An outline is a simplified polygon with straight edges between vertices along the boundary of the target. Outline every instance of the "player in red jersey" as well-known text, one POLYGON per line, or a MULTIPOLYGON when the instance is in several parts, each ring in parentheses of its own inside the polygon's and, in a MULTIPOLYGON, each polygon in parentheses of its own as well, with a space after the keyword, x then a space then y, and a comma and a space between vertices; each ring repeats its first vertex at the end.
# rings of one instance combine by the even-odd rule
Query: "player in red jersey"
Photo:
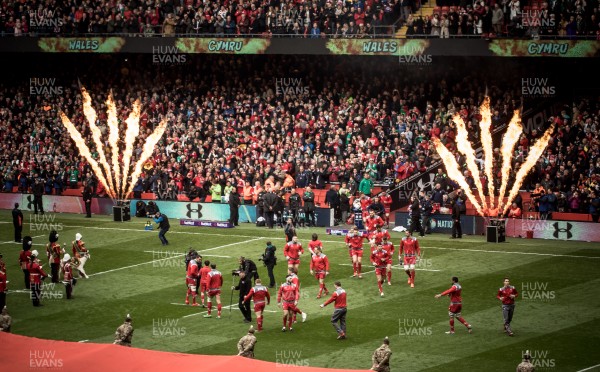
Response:
POLYGON ((221 288, 223 284, 223 278, 221 273, 216 268, 216 264, 211 264, 211 270, 208 274, 208 303, 207 305, 208 309, 208 313, 203 317, 208 318, 212 317, 211 313, 212 309, 212 299, 216 298, 218 314, 217 315, 217 319, 220 319, 221 315, 222 308, 220 296, 221 292, 221 288))
POLYGON ((248 302, 251 298, 254 303, 254 309, 257 321, 257 328, 259 332, 263 330, 263 316, 262 316, 265 306, 270 304, 270 294, 267 287, 263 286, 260 279, 256 279, 255 286, 251 288, 249 292, 244 298, 244 302, 248 302))
POLYGON ((387 191, 384 191, 380 197, 380 201, 383 205, 384 206, 385 216, 386 228, 389 228, 389 221, 391 210, 392 198, 388 193, 387 191))
POLYGON ((395 248, 393 244, 389 238, 389 234, 388 232, 387 236, 383 236, 383 239, 381 243, 383 249, 389 253, 390 257, 388 261, 387 268, 387 281, 388 285, 391 285, 392 270, 393 262, 393 257, 395 252, 395 248))
POLYGON ((417 261, 420 257, 421 253, 418 241, 415 237, 412 237, 411 231, 407 230, 405 232, 406 236, 402 238, 400 245, 399 252, 399 259, 402 263, 402 255, 403 257, 404 270, 408 276, 408 283, 414 289, 415 275, 415 266, 417 261))
POLYGON ((383 242, 384 238, 385 238, 390 241, 391 237, 388 231, 383 229, 381 225, 376 225, 375 228, 377 229, 369 233, 369 241, 379 245, 383 242))
POLYGON ((324 282, 325 278, 329 273, 329 260, 327 256, 322 253, 322 248, 318 247, 315 250, 315 254, 312 256, 310 266, 310 274, 315 276, 315 277, 319 282, 319 291, 316 299, 320 299, 324 290, 327 296, 329 292, 324 282))
POLYGON ((469 333, 472 333, 472 326, 461 316, 462 304, 462 298, 461 296, 462 288, 458 281, 458 277, 452 277, 452 286, 447 290, 439 294, 435 295, 435 298, 440 298, 440 297, 448 295, 450 298, 449 314, 450 320, 449 322, 450 326, 450 331, 446 332, 446 334, 454 334, 454 320, 455 318, 464 325, 467 329, 469 333))
POLYGON ((303 322, 306 321, 307 315, 306 313, 300 311, 297 307, 299 296, 299 289, 292 281, 292 276, 288 276, 285 281, 279 289, 277 299, 278 306, 282 307, 284 315, 283 318, 283 326, 282 331, 285 332, 286 330, 286 323, 290 332, 294 329, 292 329, 293 318, 292 314, 299 311, 302 315, 303 322))
POLYGON ((390 257, 389 252, 385 251, 381 245, 377 245, 377 249, 373 250, 370 257, 371 262, 375 267, 375 271, 377 279, 378 285, 379 290, 382 297, 384 296, 382 285, 386 276, 386 271, 390 257))
POLYGON ((313 235, 312 233, 312 238, 310 242, 308 244, 308 250, 310 251, 311 255, 314 255, 315 253, 315 248, 320 247, 322 252, 323 246, 322 242, 318 239, 318 236, 315 232, 313 235))
POLYGON ((204 266, 199 270, 200 284, 200 288, 201 302, 203 307, 206 307, 205 296, 207 296, 209 282, 209 278, 208 274, 211 270, 210 263, 209 259, 204 261, 204 266))
POLYGON ((363 244, 365 237, 360 233, 356 227, 353 227, 348 234, 345 239, 346 245, 350 249, 350 253, 352 260, 353 267, 354 277, 359 276, 357 277, 362 278, 361 270, 362 268, 363 244))
POLYGON ((286 244, 284 250, 284 255, 288 261, 288 268, 292 268, 298 269, 300 261, 300 257, 304 252, 302 245, 298 240, 297 236, 294 236, 291 241, 286 244))
MULTIPOLYGON (((291 278, 292 284, 294 284, 298 289, 299 292, 301 288, 300 281, 298 275, 297 276, 298 270, 295 268, 291 267, 289 268, 288 269, 288 274, 291 278)), ((291 314, 293 323, 296 323, 297 314, 301 314, 301 310, 300 312, 296 307, 296 310, 291 314)))
POLYGON ((192 297, 192 306, 198 306, 198 303, 196 301, 197 293, 197 289, 196 287, 199 275, 199 271, 198 264, 196 260, 198 258, 198 254, 195 252, 192 253, 194 254, 190 257, 191 259, 188 264, 186 275, 187 292, 186 295, 185 304, 190 304, 189 300, 190 294, 192 297))
POLYGON ((368 214, 368 208, 371 203, 372 202, 370 197, 365 194, 361 192, 360 195, 359 199, 361 207, 362 213, 363 221, 367 218, 368 214))
POLYGON ((502 303, 502 309, 504 321, 504 330, 509 336, 513 336, 514 334, 512 331, 510 324, 512 320, 514 312, 515 304, 515 299, 519 294, 517 290, 514 286, 510 285, 510 280, 507 276, 504 280, 504 286, 498 289, 497 297, 502 303))
POLYGON ((346 317, 347 311, 346 292, 341 286, 341 282, 337 280, 334 284, 335 286, 335 290, 330 298, 324 303, 319 306, 322 308, 335 301, 334 307, 335 309, 331 318, 331 322, 338 334, 337 340, 346 339, 346 317))
POLYGON ((365 219, 365 226, 368 232, 370 233, 376 231, 377 226, 383 226, 384 222, 375 212, 376 211, 372 210, 369 212, 369 216, 365 219))

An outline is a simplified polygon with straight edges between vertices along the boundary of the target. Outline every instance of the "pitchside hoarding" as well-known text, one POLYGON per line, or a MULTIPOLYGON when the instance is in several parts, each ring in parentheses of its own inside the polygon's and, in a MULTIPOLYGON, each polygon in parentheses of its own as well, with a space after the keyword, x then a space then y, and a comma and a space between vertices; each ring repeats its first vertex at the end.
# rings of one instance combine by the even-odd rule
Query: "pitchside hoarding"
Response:
MULTIPOLYGON (((470 235, 482 235, 484 232, 484 223, 482 218, 477 216, 461 216, 461 225, 463 234, 470 235)), ((434 214, 431 218, 431 232, 436 233, 451 234, 453 221, 450 214, 434 214)), ((395 226, 402 226, 406 228, 410 227, 410 218, 407 212, 396 212, 395 217, 395 226)))
MULTIPOLYGON (((45 212, 60 213, 86 213, 84 203, 82 197, 68 196, 44 195, 42 200, 43 207, 45 212)), ((34 210, 33 202, 34 198, 32 194, 8 193, 4 193, 0 195, 0 209, 13 209, 15 203, 19 203, 21 210, 33 212, 34 210)), ((100 214, 109 215, 113 213, 112 209, 114 202, 108 198, 93 198, 91 208, 92 214, 100 214)))
MULTIPOLYGON (((230 216, 230 212, 229 205, 225 204, 215 203, 185 202, 165 201, 154 201, 158 207, 161 213, 165 213, 169 218, 214 221, 227 221, 230 216)), ((243 205, 239 209, 239 222, 256 222, 256 207, 243 205)), ((136 216, 137 207, 136 205, 139 199, 133 199, 130 204, 131 212, 131 217, 136 216)), ((141 200, 147 204, 149 200, 141 200)))
POLYGON ((506 235, 512 237, 526 237, 528 231, 532 231, 532 237, 541 239, 560 240, 582 241, 593 242, 600 242, 600 226, 598 223, 586 222, 562 221, 548 220, 509 219, 508 218, 506 226, 506 235))

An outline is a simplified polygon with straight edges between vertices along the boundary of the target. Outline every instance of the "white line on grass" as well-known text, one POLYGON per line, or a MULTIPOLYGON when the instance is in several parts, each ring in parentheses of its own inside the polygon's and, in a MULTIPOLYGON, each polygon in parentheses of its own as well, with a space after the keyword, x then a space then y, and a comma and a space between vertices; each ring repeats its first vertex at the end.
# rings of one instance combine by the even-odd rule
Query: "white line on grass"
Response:
MULTIPOLYGON (((18 242, 12 241, 7 241, 5 242, 0 242, 0 244, 8 244, 12 243, 17 244, 23 244, 18 242)), ((33 239, 45 236, 46 235, 40 235, 32 237, 32 239, 33 239)), ((37 245, 46 245, 44 244, 34 244, 37 245)))
POLYGON ((562 257, 577 258, 600 259, 600 256, 588 256, 566 255, 561 254, 539 253, 529 252, 507 251, 497 251, 485 250, 473 249, 461 248, 439 247, 422 247, 426 249, 452 250, 461 251, 478 252, 491 253, 510 254, 533 255, 539 256, 562 257))
MULTIPOLYGON (((198 315, 205 314, 209 312, 207 311, 202 311, 204 312, 195 313, 186 315, 181 318, 185 318, 198 315)), ((231 305, 224 306, 223 305, 222 310, 231 308, 233 310, 239 310, 239 308, 233 308, 233 306, 238 306, 233 304, 231 305)))
MULTIPOLYGON (((451 250, 490 253, 502 253, 511 254, 532 255, 539 256, 560 257, 577 258, 600 259, 600 256, 582 256, 558 254, 542 253, 526 252, 504 251, 482 250, 457 248, 437 247, 430 247, 424 246, 424 248, 440 249, 451 250)), ((198 232, 169 231, 169 233, 178 234, 201 235, 228 236, 226 237, 255 238, 248 241, 248 242, 262 239, 273 240, 285 240, 285 238, 277 237, 263 237, 256 238, 256 236, 239 235, 231 234, 223 234, 198 232)), ((75 228, 81 228, 107 230, 126 231, 141 232, 146 233, 147 231, 139 229, 111 228, 105 227, 82 226, 68 225, 64 225, 64 227, 75 228)), ((325 243, 330 243, 343 244, 343 241, 333 241, 321 240, 325 243)))
POLYGON ((206 249, 202 249, 204 250, 197 252, 201 254, 203 253, 201 252, 205 252, 214 250, 226 247, 240 244, 245 243, 249 243, 255 241, 264 239, 263 237, 259 237, 257 238, 251 239, 246 241, 233 243, 217 247, 206 249))
POLYGON ((82 340, 77 342, 81 343, 85 343, 89 341, 90 340, 82 340))
POLYGON ((593 368, 600 367, 600 364, 598 364, 593 366, 577 371, 578 372, 582 372, 592 370, 593 368))
MULTIPOLYGON (((427 271, 436 272, 440 272, 443 270, 433 269, 425 269, 417 268, 414 270, 419 271, 427 271)), ((403 270, 404 268, 400 266, 393 265, 392 268, 397 269, 403 270)), ((351 264, 339 264, 337 265, 344 266, 354 266, 351 264)), ((374 272, 374 270, 369 272, 374 272)), ((364 274, 366 273, 361 273, 364 274)))
MULTIPOLYGON (((158 250, 160 251, 142 251, 145 253, 158 253, 159 255, 162 254, 170 254, 170 252, 166 251, 162 251, 158 250)), ((209 257, 226 258, 232 258, 231 256, 215 255, 204 255, 205 257, 209 257)))
MULTIPOLYGON (((162 261, 186 256, 183 254, 177 254, 179 255, 174 255, 170 257, 161 259, 144 262, 136 264, 118 268, 105 271, 97 273, 89 274, 89 276, 94 276, 108 273, 130 268, 162 261)), ((209 251, 223 248, 239 244, 250 242, 254 240, 263 239, 261 238, 258 238, 247 241, 233 243, 216 247, 210 248, 203 251, 209 251)))

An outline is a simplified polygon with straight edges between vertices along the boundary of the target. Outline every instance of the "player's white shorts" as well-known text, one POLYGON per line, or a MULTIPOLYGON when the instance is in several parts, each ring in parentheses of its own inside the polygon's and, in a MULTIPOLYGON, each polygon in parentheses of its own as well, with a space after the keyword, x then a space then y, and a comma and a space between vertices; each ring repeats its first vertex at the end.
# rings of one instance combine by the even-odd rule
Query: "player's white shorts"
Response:
POLYGON ((405 264, 404 266, 404 270, 414 270, 415 268, 415 264, 405 264))

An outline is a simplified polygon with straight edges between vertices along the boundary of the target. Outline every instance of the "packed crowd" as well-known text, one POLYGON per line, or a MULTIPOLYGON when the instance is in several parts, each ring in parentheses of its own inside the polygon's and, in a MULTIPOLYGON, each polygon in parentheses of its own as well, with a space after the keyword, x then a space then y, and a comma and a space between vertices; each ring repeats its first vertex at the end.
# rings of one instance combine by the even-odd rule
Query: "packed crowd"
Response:
MULTIPOLYGON (((256 0, 240 1, 175 1, 171 0, 157 1, 119 1, 84 2, 70 1, 58 2, 14 1, 2 7, 0 22, 3 34, 12 34, 16 36, 42 34, 68 36, 91 34, 112 34, 149 36, 162 35, 166 36, 214 34, 219 35, 291 35, 317 37, 325 36, 352 37, 390 33, 390 27, 398 20, 401 10, 400 3, 395 0, 324 1, 302 2, 288 0, 280 1, 260 1, 256 0)), ((405 12, 414 7, 413 1, 405 0, 405 12)))
POLYGON ((512 0, 496 1, 475 1, 471 5, 464 2, 437 0, 438 7, 434 11, 433 15, 424 17, 417 14, 411 14, 407 21, 407 35, 437 37, 446 38, 459 36, 480 37, 500 37, 504 36, 515 37, 561 37, 595 39, 600 38, 600 13, 597 1, 587 2, 582 0, 552 1, 548 2, 535 0, 527 1, 512 0))
MULTIPOLYGON (((140 121, 143 128, 133 156, 138 157, 150 129, 165 117, 169 120, 168 129, 149 160, 134 190, 138 192, 154 192, 162 199, 175 199, 179 193, 199 197, 210 194, 212 185, 220 184, 222 189, 272 183, 279 188, 312 186, 320 190, 330 183, 346 183, 354 193, 366 173, 376 183, 392 186, 417 172, 422 172, 438 159, 431 138, 438 137, 455 152, 453 114, 458 113, 464 118, 473 141, 478 137, 479 105, 487 88, 473 76, 464 78, 437 70, 422 70, 419 76, 400 73, 382 75, 381 71, 395 71, 394 62, 380 62, 381 70, 356 72, 355 60, 336 60, 313 57, 270 57, 240 58, 220 55, 209 63, 193 63, 177 68, 143 69, 148 62, 141 56, 127 62, 106 59, 100 62, 107 71, 121 71, 116 74, 98 73, 98 65, 82 63, 74 67, 72 73, 85 77, 82 82, 92 95, 101 130, 106 131, 105 93, 112 87, 121 121, 129 114, 133 100, 139 96, 143 104, 140 121), (307 88, 294 95, 281 95, 282 76, 293 76, 295 83, 307 88), (356 76, 350 82, 346 76, 356 76)), ((41 179, 48 194, 79 186, 84 179, 95 185, 97 194, 105 194, 59 120, 57 110, 62 109, 84 135, 93 153, 97 153, 85 124, 77 81, 64 79, 63 94, 45 97, 28 94, 27 86, 5 85, 0 92, 0 139, 2 143, 1 182, 4 191, 30 192, 36 179, 41 179)), ((581 201, 575 210, 585 212, 594 189, 598 190, 598 125, 600 109, 596 101, 580 100, 553 119, 558 125, 558 131, 523 188, 533 189, 535 182, 549 177, 556 189, 570 197, 574 186, 581 201)), ((487 92, 491 97, 493 127, 506 123, 520 104, 509 88, 501 85, 488 85, 487 92)), ((523 136, 513 159, 516 170, 539 131, 523 136)), ((495 171, 500 175, 499 156, 494 159, 495 171)), ((452 192, 453 182, 445 182, 442 186, 452 192)))

